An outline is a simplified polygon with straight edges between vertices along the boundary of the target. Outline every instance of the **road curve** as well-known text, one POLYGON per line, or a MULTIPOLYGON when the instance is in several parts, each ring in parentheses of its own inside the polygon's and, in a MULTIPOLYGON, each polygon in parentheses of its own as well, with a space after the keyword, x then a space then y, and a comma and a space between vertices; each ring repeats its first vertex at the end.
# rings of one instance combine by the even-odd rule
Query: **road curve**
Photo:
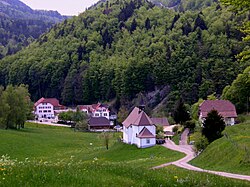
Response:
POLYGON ((176 161, 163 164, 159 166, 153 167, 153 169, 157 169, 165 167, 171 165, 175 165, 175 166, 189 170, 201 172, 205 172, 221 176, 231 178, 237 179, 250 181, 250 176, 246 175, 235 174, 231 173, 216 171, 207 170, 196 167, 189 164, 187 163, 196 157, 190 145, 176 145, 173 141, 169 140, 166 140, 166 142, 163 146, 169 149, 184 153, 187 155, 185 157, 181 159, 176 161))

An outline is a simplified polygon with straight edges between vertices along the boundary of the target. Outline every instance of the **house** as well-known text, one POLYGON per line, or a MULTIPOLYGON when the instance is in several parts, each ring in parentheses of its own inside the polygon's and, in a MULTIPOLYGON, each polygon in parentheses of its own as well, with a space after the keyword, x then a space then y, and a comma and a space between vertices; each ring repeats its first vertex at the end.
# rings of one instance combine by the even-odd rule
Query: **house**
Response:
POLYGON ((162 126, 163 128, 163 130, 164 132, 168 130, 166 130, 170 125, 167 118, 151 118, 151 119, 154 125, 155 124, 157 126, 162 126))
POLYGON ((125 120, 122 124, 123 124, 123 142, 129 144, 133 144, 137 145, 138 148, 144 148, 154 146, 156 143, 156 128, 152 121, 145 112, 144 112, 142 108, 135 107, 133 110, 125 120))
POLYGON ((81 105, 77 106, 80 110, 88 114, 89 116, 97 118, 98 117, 104 117, 108 119, 110 118, 110 113, 108 105, 100 104, 102 103, 96 103, 98 104, 86 105, 81 105))
POLYGON ((205 118, 206 118, 208 113, 212 110, 217 110, 219 114, 223 117, 226 125, 230 126, 235 124, 235 119, 237 118, 237 114, 235 106, 229 101, 227 100, 206 100, 202 102, 199 107, 199 120, 202 122, 204 122, 205 118))
POLYGON ((112 123, 105 117, 90 117, 89 121, 88 122, 89 130, 101 130, 108 129, 112 128, 112 123))
POLYGON ((60 111, 65 109, 65 106, 61 105, 60 104, 58 100, 59 99, 53 98, 43 98, 43 97, 37 101, 34 105, 34 112, 37 118, 50 119, 54 119, 55 117, 56 112, 60 111))
POLYGON ((166 138, 168 139, 172 139, 172 137, 176 134, 173 131, 173 127, 175 126, 171 126, 169 123, 167 118, 151 118, 151 119, 154 125, 155 124, 157 126, 161 126, 163 127, 163 131, 166 138))

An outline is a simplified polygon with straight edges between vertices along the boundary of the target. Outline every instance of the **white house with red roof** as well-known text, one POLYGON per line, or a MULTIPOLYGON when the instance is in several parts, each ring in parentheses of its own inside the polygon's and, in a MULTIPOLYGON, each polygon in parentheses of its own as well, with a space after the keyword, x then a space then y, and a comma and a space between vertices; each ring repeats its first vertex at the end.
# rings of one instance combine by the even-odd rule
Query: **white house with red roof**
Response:
POLYGON ((82 111, 86 113, 92 117, 96 117, 94 118, 101 117, 105 117, 105 118, 109 119, 110 115, 110 113, 108 105, 103 104, 99 103, 95 104, 89 105, 79 105, 78 108, 82 111))
POLYGON ((235 106, 229 101, 227 100, 206 100, 202 102, 199 107, 199 118, 201 122, 204 122, 205 118, 206 120, 207 115, 210 111, 215 110, 224 118, 225 124, 230 126, 235 124, 235 119, 237 118, 237 114, 235 106))
POLYGON ((64 109, 66 108, 62 105, 60 105, 59 101, 55 98, 43 98, 43 97, 37 101, 34 105, 34 112, 37 118, 50 119, 54 119, 56 111, 59 111, 64 109))
POLYGON ((123 124, 123 142, 129 144, 133 144, 137 145, 138 148, 144 148, 154 146, 156 143, 156 128, 152 121, 148 116, 142 109, 135 107, 133 110, 125 120, 122 124, 123 124))

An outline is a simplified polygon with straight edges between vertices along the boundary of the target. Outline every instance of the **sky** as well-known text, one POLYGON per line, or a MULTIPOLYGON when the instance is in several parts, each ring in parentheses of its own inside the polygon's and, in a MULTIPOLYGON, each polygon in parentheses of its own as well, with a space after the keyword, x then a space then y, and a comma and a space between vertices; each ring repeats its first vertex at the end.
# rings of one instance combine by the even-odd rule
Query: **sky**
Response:
POLYGON ((78 15, 78 14, 83 12, 84 10, 98 1, 99 0, 20 0, 33 9, 46 10, 57 10, 60 14, 65 15, 78 15))

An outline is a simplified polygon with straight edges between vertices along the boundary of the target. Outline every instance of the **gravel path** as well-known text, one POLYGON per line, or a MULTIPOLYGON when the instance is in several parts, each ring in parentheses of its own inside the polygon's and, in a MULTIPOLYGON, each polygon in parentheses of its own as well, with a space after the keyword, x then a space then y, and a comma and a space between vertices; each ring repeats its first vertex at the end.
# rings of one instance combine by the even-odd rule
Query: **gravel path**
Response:
POLYGON ((175 165, 175 166, 189 170, 201 172, 205 172, 222 176, 230 178, 245 180, 250 181, 250 176, 246 175, 235 174, 231 173, 215 171, 207 170, 196 167, 189 164, 187 163, 196 157, 192 149, 192 145, 188 145, 183 142, 182 145, 176 145, 173 141, 169 140, 166 140, 166 142, 163 146, 169 149, 184 153, 187 155, 185 157, 181 159, 176 161, 163 164, 159 166, 154 167, 153 169, 157 169, 171 165, 175 165))
POLYGON ((71 126, 70 125, 60 124, 54 123, 47 121, 49 122, 42 122, 33 120, 29 120, 28 122, 40 124, 52 126, 62 127, 66 127, 70 128, 71 126))

